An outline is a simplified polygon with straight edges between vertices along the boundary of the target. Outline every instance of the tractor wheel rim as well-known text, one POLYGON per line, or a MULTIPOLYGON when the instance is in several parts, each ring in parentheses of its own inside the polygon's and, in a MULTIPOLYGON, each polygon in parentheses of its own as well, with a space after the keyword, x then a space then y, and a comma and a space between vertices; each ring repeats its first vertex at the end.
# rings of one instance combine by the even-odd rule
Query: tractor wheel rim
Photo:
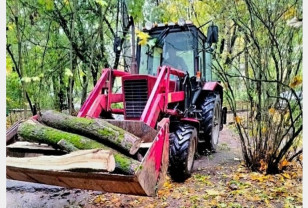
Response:
POLYGON ((212 145, 217 145, 218 141, 219 129, 219 113, 218 106, 216 106, 214 110, 213 124, 212 133, 212 145))
POLYGON ((195 147, 195 138, 190 138, 192 139, 191 144, 189 148, 187 163, 187 169, 190 171, 192 168, 193 163, 194 159, 195 147))

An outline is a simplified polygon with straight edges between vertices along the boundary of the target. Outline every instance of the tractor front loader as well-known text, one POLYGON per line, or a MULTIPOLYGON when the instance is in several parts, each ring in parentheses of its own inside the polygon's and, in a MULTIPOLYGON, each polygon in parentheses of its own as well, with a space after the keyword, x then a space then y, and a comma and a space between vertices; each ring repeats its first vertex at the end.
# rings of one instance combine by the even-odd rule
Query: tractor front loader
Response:
MULTIPOLYGON (((138 74, 134 74, 114 69, 104 69, 99 80, 80 110, 77 117, 82 117, 90 119, 100 118, 138 137, 142 142, 137 153, 140 159, 140 165, 135 169, 135 173, 130 175, 100 172, 57 171, 51 170, 47 171, 28 168, 22 168, 7 166, 7 178, 17 180, 64 186, 62 187, 89 189, 129 194, 154 196, 162 185, 168 170, 172 179, 176 181, 183 181, 191 175, 196 152, 203 154, 216 151, 218 142, 219 132, 226 120, 226 109, 222 108, 223 94, 223 89, 220 83, 212 80, 211 63, 212 43, 217 42, 217 26, 209 26, 207 38, 193 23, 185 22, 181 24, 157 25, 143 30, 144 33, 148 33, 152 44, 138 45, 136 54, 138 74), (114 93, 113 88, 114 84, 120 78, 121 92, 114 93), (105 118, 109 115, 120 114, 124 116, 115 116, 120 119, 105 118), (123 104, 123 108, 113 108, 115 102, 123 104)), ((11 139, 14 134, 12 129, 8 132, 11 139)))

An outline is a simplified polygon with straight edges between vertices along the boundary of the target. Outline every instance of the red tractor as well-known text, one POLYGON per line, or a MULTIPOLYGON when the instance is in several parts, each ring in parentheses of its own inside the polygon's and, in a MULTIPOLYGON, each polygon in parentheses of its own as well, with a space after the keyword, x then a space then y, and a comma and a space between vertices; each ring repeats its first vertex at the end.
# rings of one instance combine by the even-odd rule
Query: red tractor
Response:
MULTIPOLYGON (((180 24, 156 25, 152 28, 144 29, 143 33, 148 33, 149 37, 146 45, 138 45, 136 56, 137 67, 132 68, 133 73, 112 69, 104 69, 100 78, 79 112, 78 117, 95 118, 103 118, 110 123, 123 129, 140 138, 141 144, 137 153, 133 157, 138 158, 140 163, 131 176, 117 173, 41 170, 30 167, 26 168, 7 165, 7 178, 18 180, 62 186, 70 188, 78 188, 130 194, 154 196, 162 185, 168 169, 173 181, 183 181, 191 175, 194 159, 196 153, 202 154, 215 151, 218 143, 219 132, 226 121, 226 108, 222 108, 223 89, 220 83, 212 80, 211 63, 212 44, 217 42, 218 36, 217 26, 209 26, 207 38, 197 27, 190 23, 180 24), (114 84, 118 83, 116 77, 120 77, 121 87, 121 92, 114 92, 114 84), (111 114, 122 114, 124 118, 111 119, 111 114), (123 107, 115 109, 113 103, 123 103, 123 107)), ((7 131, 7 144, 17 133, 18 123, 7 131)), ((31 119, 37 119, 37 115, 31 119)))
POLYGON ((226 121, 226 108, 222 108, 223 88, 220 82, 212 81, 211 58, 213 49, 211 47, 212 43, 216 43, 218 38, 217 26, 209 26, 207 38, 197 27, 190 23, 180 24, 158 25, 142 30, 150 36, 146 45, 138 45, 137 52, 137 73, 133 74, 115 70, 105 69, 101 78, 90 96, 77 115, 81 117, 97 117, 110 113, 123 114, 126 121, 131 120, 141 121, 152 128, 157 129, 157 123, 164 118, 170 118, 170 134, 169 173, 174 181, 183 181, 191 175, 195 155, 197 151, 201 154, 215 151, 218 143, 219 132, 226 121), (118 76, 122 77, 122 94, 112 94, 113 79, 118 76), (111 109, 111 103, 123 102, 124 109, 111 109), (108 77, 108 85, 104 86, 108 77), (98 100, 97 95, 103 93, 98 100))

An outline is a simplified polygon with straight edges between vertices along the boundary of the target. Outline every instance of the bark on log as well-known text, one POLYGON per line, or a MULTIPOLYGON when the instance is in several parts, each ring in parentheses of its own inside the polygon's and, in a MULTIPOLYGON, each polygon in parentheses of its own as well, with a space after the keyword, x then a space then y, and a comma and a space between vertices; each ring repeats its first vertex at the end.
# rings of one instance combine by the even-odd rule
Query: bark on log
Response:
POLYGON ((47 170, 65 171, 66 170, 80 170, 84 169, 88 171, 90 170, 97 171, 106 171, 110 172, 114 171, 115 167, 115 160, 112 151, 108 150, 96 149, 90 150, 82 150, 76 151, 72 153, 61 156, 44 156, 23 158, 9 157, 6 158, 6 162, 7 166, 32 169, 47 170))
POLYGON ((98 142, 83 136, 66 132, 56 129, 43 125, 36 121, 32 120, 28 120, 19 125, 18 131, 18 135, 25 139, 25 140, 40 143, 45 143, 53 146, 58 147, 57 143, 64 140, 70 143, 75 147, 81 150, 90 149, 95 149, 100 148, 106 150, 111 150, 114 152, 114 156, 116 164, 116 172, 127 174, 134 174, 135 170, 139 165, 139 162, 108 147, 98 142))
POLYGON ((51 127, 65 131, 85 136, 103 143, 109 146, 115 147, 128 153, 134 155, 138 150, 142 141, 140 138, 124 130, 105 121, 101 119, 96 119, 80 118, 64 114, 51 110, 43 113, 40 119, 43 123, 51 127))

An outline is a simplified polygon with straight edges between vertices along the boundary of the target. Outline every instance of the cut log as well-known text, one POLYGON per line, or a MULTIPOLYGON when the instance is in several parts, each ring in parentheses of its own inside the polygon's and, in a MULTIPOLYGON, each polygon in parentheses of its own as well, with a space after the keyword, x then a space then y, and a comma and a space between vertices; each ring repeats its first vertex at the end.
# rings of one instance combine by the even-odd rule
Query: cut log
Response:
POLYGON ((79 150, 78 148, 77 148, 71 143, 63 139, 61 139, 57 144, 60 148, 68 152, 71 152, 79 150))
MULTIPOLYGON (((66 132, 56 129, 43 125, 36 121, 32 120, 28 120, 25 122, 21 123, 18 129, 18 135, 24 139, 28 141, 39 143, 45 143, 59 148, 58 144, 62 139, 70 143, 76 148, 82 150, 91 149, 95 149, 100 148, 106 150, 112 150, 112 149, 98 142, 83 136, 66 132)), ((116 166, 116 171, 120 173, 129 174, 134 174, 136 168, 139 166, 139 162, 133 159, 118 152, 113 150, 116 166)))
POLYGON ((43 113, 40 119, 43 123, 51 127, 65 131, 85 136, 103 143, 107 145, 119 148, 132 155, 134 155, 138 150, 142 141, 140 138, 124 130, 105 121, 101 119, 96 119, 80 118, 64 114, 54 111, 48 111, 43 113))
POLYGON ((65 154, 65 152, 61 150, 58 150, 46 144, 40 144, 32 142, 22 141, 18 141, 16 142, 6 146, 6 156, 15 157, 29 157, 45 155, 61 155, 65 154))
POLYGON ((24 149, 35 150, 50 150, 55 151, 57 150, 50 146, 49 146, 46 144, 40 144, 31 142, 23 141, 20 141, 16 142, 5 147, 8 149, 19 149, 26 150, 24 149))
POLYGON ((7 157, 6 162, 7 166, 23 168, 26 168, 42 170, 54 170, 58 171, 73 170, 77 169, 79 170, 83 169, 97 171, 106 171, 110 172, 114 171, 115 167, 115 160, 112 151, 108 150, 96 149, 90 150, 82 150, 76 151, 72 153, 61 156, 44 156, 25 158, 7 157))

